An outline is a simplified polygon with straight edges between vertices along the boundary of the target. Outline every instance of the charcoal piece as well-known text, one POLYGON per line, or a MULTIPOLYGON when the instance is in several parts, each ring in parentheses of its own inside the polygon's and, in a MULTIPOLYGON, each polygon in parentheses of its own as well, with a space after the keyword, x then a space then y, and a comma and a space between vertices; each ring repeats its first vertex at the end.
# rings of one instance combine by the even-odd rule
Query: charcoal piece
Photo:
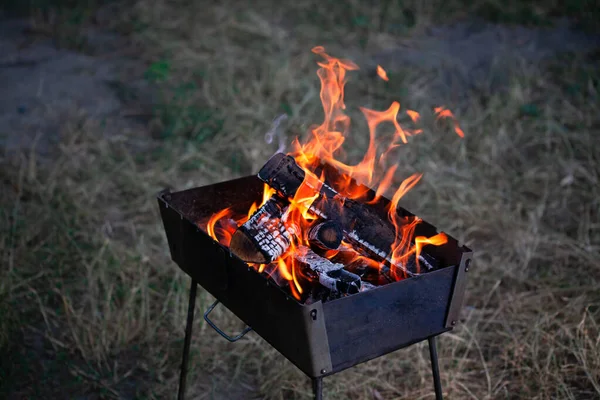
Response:
POLYGON ((396 281, 391 276, 390 265, 382 258, 374 254, 359 246, 351 247, 344 244, 337 249, 337 253, 331 258, 331 262, 345 264, 345 269, 361 277, 362 281, 367 281, 377 285, 382 285, 396 281))

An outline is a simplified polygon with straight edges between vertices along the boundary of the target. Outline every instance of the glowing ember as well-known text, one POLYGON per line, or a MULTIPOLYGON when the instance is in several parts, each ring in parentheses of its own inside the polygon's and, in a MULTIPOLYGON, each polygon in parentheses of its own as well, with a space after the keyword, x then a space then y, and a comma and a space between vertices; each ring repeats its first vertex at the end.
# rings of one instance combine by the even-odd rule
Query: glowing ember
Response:
POLYGON ((411 110, 407 110, 406 112, 409 117, 410 117, 412 121, 416 123, 420 119, 420 115, 418 112, 411 110))
MULTIPOLYGON (((361 161, 355 165, 350 165, 343 161, 340 155, 345 138, 350 128, 350 117, 345 114, 344 93, 347 72, 359 69, 353 62, 328 56, 323 47, 317 46, 312 51, 322 57, 317 74, 321 83, 320 97, 324 113, 324 121, 319 125, 310 129, 310 139, 303 144, 296 138, 292 143, 293 149, 290 153, 303 175, 302 182, 286 201, 290 203, 278 215, 278 222, 281 226, 278 240, 286 246, 276 254, 277 258, 262 264, 257 263, 249 264, 260 273, 275 274, 280 282, 288 282, 290 293, 298 300, 305 291, 304 285, 316 278, 302 266, 302 256, 311 245, 308 233, 321 219, 331 217, 323 214, 323 207, 317 206, 326 203, 328 212, 342 214, 347 210, 345 203, 354 201, 369 207, 378 205, 386 191, 394 185, 397 165, 386 167, 387 155, 394 149, 408 142, 408 138, 422 132, 421 129, 410 130, 402 128, 397 120, 401 105, 395 101, 384 111, 360 108, 367 122, 369 133, 369 144, 361 161), (382 151, 381 140, 377 138, 377 131, 383 123, 394 128, 392 138, 382 151), (324 165, 332 167, 338 173, 326 175, 324 165)), ((338 249, 325 251, 318 257, 324 257, 322 264, 339 268, 340 262, 346 265, 357 265, 379 273, 386 267, 392 280, 405 279, 409 274, 405 267, 411 258, 416 263, 416 273, 420 273, 422 248, 427 245, 438 246, 447 242, 446 234, 441 233, 429 238, 422 236, 414 237, 416 227, 422 221, 417 217, 401 217, 397 211, 399 200, 418 183, 423 174, 413 174, 402 181, 395 191, 387 207, 387 220, 395 233, 388 243, 394 242, 388 247, 383 249, 371 248, 363 243, 353 228, 345 231, 345 238, 338 249)), ((247 212, 234 218, 234 213, 229 207, 212 215, 206 226, 207 233, 214 239, 228 247, 237 228, 248 221, 257 220, 251 217, 276 194, 276 190, 265 183, 261 205, 254 203, 247 212)), ((465 135, 452 113, 444 107, 436 107, 435 111, 437 118, 450 118, 454 124, 454 130, 461 138, 465 135)), ((414 123, 420 121, 420 113, 408 109, 406 113, 414 123)), ((382 66, 377 66, 377 74, 384 80, 389 80, 382 66)))
POLYGON ((389 81, 389 79, 385 70, 379 65, 377 65, 377 73, 379 77, 386 81, 389 81))
POLYGON ((460 127, 456 119, 451 111, 442 106, 441 107, 437 107, 433 110, 437 115, 436 119, 438 120, 442 118, 448 118, 453 119, 455 132, 462 138, 464 138, 464 133, 460 127))

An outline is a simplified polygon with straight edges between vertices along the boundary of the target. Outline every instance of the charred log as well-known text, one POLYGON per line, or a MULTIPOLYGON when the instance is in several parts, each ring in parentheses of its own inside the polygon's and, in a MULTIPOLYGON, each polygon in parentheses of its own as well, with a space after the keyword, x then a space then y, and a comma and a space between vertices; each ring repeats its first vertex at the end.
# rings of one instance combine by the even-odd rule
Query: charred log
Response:
POLYGON ((277 196, 273 196, 250 217, 246 223, 239 227, 232 237, 230 244, 230 250, 241 259, 247 262, 263 264, 269 263, 273 261, 283 254, 290 246, 291 240, 290 236, 281 220, 283 214, 288 206, 287 200, 277 196))
MULTIPOLYGON (((275 153, 261 169, 258 174, 259 179, 266 183, 286 197, 293 198, 296 192, 304 181, 305 177, 305 171, 298 165, 293 157, 282 153, 275 153)), ((318 190, 328 198, 332 198, 338 193, 324 182, 322 188, 312 188, 318 190)))

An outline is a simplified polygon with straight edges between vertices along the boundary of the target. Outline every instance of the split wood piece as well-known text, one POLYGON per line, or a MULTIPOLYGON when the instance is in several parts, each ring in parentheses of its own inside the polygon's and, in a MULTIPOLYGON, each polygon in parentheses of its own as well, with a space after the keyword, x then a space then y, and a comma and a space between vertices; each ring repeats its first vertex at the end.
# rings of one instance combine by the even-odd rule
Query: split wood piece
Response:
POLYGON ((359 276, 350 272, 345 270, 343 264, 333 263, 329 260, 316 254, 309 248, 305 246, 299 246, 297 250, 294 254, 295 259, 309 268, 318 275, 320 284, 335 293, 346 294, 351 294, 358 293, 361 289, 361 280, 359 276))
MULTIPOLYGON (((248 221, 236 230, 230 243, 230 250, 243 261, 262 264, 273 262, 290 247, 292 233, 285 226, 283 221, 289 202, 278 196, 274 196, 255 212, 248 221)), ((309 230, 308 237, 310 245, 323 250, 336 250, 340 245, 343 237, 343 233, 340 226, 332 220, 316 222, 309 230)))
POLYGON ((291 242, 291 236, 282 222, 281 219, 289 204, 287 200, 276 195, 274 195, 248 219, 248 221, 238 228, 232 237, 230 244, 230 250, 243 261, 261 264, 266 264, 275 260, 285 252, 289 247, 291 242))

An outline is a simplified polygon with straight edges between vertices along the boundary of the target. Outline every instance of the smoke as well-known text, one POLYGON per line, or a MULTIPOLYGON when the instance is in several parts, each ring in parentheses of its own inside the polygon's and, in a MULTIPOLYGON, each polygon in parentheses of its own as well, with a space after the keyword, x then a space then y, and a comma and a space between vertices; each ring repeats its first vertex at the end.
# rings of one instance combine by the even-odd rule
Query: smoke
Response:
POLYGON ((279 129, 282 123, 287 120, 288 116, 287 114, 281 114, 272 121, 271 127, 265 135, 265 140, 267 144, 271 144, 276 136, 278 140, 279 147, 277 152, 283 152, 286 147, 285 139, 286 140, 285 136, 281 129, 279 129))

